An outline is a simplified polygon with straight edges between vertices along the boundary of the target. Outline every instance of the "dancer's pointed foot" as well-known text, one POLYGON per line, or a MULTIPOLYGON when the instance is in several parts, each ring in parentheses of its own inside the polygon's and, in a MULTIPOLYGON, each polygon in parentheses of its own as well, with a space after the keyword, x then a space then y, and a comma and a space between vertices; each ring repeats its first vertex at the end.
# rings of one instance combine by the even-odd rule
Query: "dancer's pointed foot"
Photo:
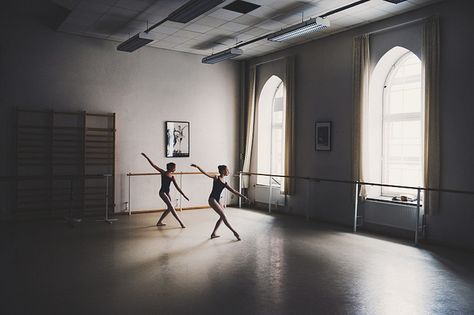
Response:
POLYGON ((212 234, 210 238, 212 239, 220 237, 220 235, 212 234))
POLYGON ((183 224, 181 224, 181 228, 185 228, 187 227, 183 224))
POLYGON ((158 227, 165 226, 167 225, 161 222, 157 222, 156 226, 158 227))
POLYGON ((234 233, 234 236, 238 239, 236 240, 241 241, 241 239, 238 233, 234 233))

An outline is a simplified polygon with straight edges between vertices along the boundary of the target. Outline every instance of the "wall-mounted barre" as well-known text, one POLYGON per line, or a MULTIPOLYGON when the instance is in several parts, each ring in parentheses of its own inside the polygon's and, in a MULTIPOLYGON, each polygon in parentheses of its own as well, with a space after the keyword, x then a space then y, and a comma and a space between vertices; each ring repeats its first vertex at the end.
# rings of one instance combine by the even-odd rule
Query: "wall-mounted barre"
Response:
MULTIPOLYGON (((428 191, 474 195, 474 191, 447 189, 427 187, 419 187, 399 185, 394 185, 378 183, 358 181, 322 178, 314 177, 280 175, 261 173, 245 172, 239 171, 239 192, 242 193, 242 177, 251 175, 258 176, 269 176, 271 181, 274 177, 283 178, 288 178, 304 180, 318 182, 339 183, 354 185, 354 214, 353 229, 354 233, 357 232, 358 205, 359 197, 359 190, 362 185, 385 187, 390 187, 416 190, 417 194, 416 213, 416 222, 414 230, 414 241, 416 246, 418 244, 419 220, 421 209, 421 191, 428 191)), ((239 196, 239 209, 242 205, 241 200, 239 196)), ((269 202, 269 213, 271 213, 271 202, 269 202)), ((309 214, 306 208, 306 217, 309 218, 309 214)), ((270 190, 270 196, 271 194, 271 188, 270 190)))
MULTIPOLYGON (((135 173, 131 172, 126 174, 128 178, 128 214, 130 217, 132 212, 131 199, 131 191, 132 183, 131 178, 133 177, 148 176, 161 176, 161 173, 157 172, 149 173, 150 172, 139 173, 135 173)), ((179 180, 178 182, 180 187, 182 187, 182 179, 183 175, 202 175, 202 173, 200 172, 174 172, 173 175, 177 175, 179 176, 179 180)), ((179 210, 182 211, 182 196, 180 193, 179 200, 179 210)), ((207 172, 208 174, 213 175, 219 175, 219 173, 215 172, 207 172)), ((200 208, 205 207, 203 206, 201 207, 197 207, 200 208)))

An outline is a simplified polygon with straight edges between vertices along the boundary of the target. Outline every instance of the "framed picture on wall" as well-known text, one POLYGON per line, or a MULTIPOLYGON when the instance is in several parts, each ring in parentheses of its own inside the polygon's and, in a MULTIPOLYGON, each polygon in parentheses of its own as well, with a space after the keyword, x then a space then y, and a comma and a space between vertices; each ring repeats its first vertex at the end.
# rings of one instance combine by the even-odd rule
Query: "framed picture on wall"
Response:
POLYGON ((315 147, 316 151, 331 151, 331 122, 329 121, 324 121, 320 122, 316 122, 315 127, 315 147))
POLYGON ((166 121, 165 126, 166 148, 166 157, 190 157, 190 123, 182 121, 166 121))

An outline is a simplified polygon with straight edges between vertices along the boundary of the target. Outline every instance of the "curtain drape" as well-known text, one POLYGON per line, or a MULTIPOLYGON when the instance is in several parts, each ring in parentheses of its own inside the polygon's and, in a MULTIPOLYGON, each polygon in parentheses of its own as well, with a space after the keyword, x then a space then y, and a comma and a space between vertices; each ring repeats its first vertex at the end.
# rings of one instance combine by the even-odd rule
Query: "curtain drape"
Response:
MULTIPOLYGON (((353 44, 353 104, 354 108, 353 121, 354 134, 353 141, 353 181, 364 181, 364 138, 364 131, 366 127, 364 123, 364 112, 368 105, 369 87, 369 65, 370 61, 369 38, 368 33, 354 38, 353 44)), ((361 186, 360 192, 360 196, 364 198, 366 197, 366 190, 364 186, 361 186)))
MULTIPOLYGON (((440 188, 440 161, 439 104, 439 82, 440 50, 439 17, 431 17, 426 22, 424 26, 423 37, 422 55, 425 115, 424 142, 424 186, 432 188, 440 188)), ((439 213, 439 192, 431 192, 425 192, 424 203, 425 213, 431 215, 439 213)))
MULTIPOLYGON (((243 172, 251 172, 251 164, 253 141, 254 135, 255 121, 256 99, 256 66, 252 64, 249 68, 248 73, 247 100, 246 99, 247 115, 246 133, 245 150, 243 168, 243 172)), ((249 188, 249 176, 243 176, 243 188, 249 188)))
MULTIPOLYGON (((284 164, 284 174, 288 176, 295 176, 295 139, 294 141, 295 133, 294 129, 295 111, 295 93, 294 89, 295 85, 295 61, 293 56, 285 58, 286 67, 285 76, 285 141, 284 164)), ((281 193, 288 195, 293 195, 295 191, 295 180, 290 178, 285 178, 281 193)))

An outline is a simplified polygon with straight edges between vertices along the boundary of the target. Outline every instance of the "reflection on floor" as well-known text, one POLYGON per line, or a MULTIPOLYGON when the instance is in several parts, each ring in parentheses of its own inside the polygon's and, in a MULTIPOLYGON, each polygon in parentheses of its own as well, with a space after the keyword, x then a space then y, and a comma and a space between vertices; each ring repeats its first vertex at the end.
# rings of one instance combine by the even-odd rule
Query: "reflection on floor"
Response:
POLYGON ((180 214, 188 228, 181 229, 171 216, 166 219, 167 227, 156 228, 155 224, 159 214, 120 216, 120 220, 112 225, 90 221, 70 228, 60 222, 38 222, 4 223, 0 225, 1 259, 0 314, 278 314, 474 314, 474 258, 472 254, 451 250, 415 248, 409 245, 358 234, 294 217, 279 215, 272 216, 258 212, 235 209, 227 209, 230 222, 241 235, 242 241, 238 242, 223 224, 219 230, 220 238, 210 240, 209 235, 218 216, 211 210, 186 211, 180 214))

